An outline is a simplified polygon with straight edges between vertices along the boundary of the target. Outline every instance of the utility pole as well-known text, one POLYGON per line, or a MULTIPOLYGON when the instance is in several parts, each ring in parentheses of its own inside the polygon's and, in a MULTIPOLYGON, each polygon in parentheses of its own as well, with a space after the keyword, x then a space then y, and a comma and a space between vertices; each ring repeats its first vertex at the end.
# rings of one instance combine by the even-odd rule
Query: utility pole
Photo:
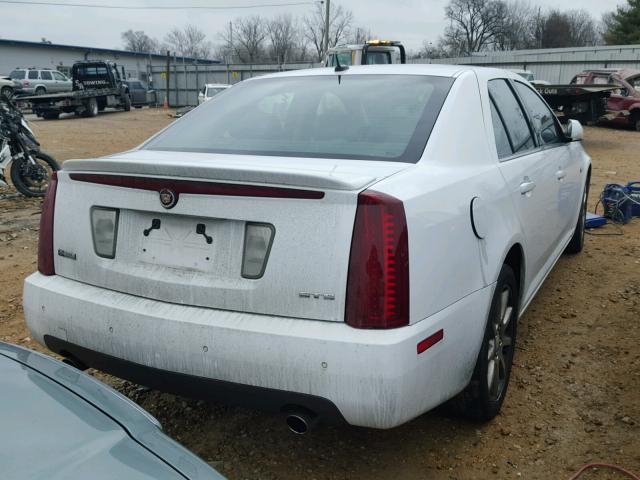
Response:
POLYGON ((229 34, 228 38, 229 42, 228 47, 228 57, 227 64, 232 63, 233 63, 233 28, 232 21, 230 21, 229 24, 229 34))
POLYGON ((165 92, 164 107, 165 109, 169 107, 169 103, 170 73, 170 63, 171 59, 169 50, 167 50, 166 63, 165 92))
POLYGON ((324 52, 325 57, 328 53, 329 45, 329 37, 330 15, 330 0, 324 0, 326 9, 325 12, 325 19, 324 52))

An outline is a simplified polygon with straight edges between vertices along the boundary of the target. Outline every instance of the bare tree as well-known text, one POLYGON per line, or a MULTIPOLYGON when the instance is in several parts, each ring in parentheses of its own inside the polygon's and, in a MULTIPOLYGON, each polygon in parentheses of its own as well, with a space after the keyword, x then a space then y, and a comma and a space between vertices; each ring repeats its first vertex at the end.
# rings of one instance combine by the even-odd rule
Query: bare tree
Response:
POLYGON ((298 61, 304 62, 309 61, 313 61, 312 55, 310 51, 310 47, 306 37, 302 33, 299 29, 299 42, 295 50, 294 58, 298 61))
POLYGON ((213 49, 214 57, 222 59, 227 63, 233 63, 234 59, 233 30, 233 25, 231 21, 229 23, 222 33, 218 33, 218 37, 221 43, 215 46, 213 49))
POLYGON ((599 39, 596 24, 592 16, 584 10, 571 10, 563 12, 558 10, 550 10, 543 19, 539 47, 543 48, 576 47, 594 45, 598 43, 599 39))
POLYGON ((187 25, 182 30, 175 28, 165 36, 163 48, 173 51, 179 56, 190 57, 198 59, 206 59, 211 56, 212 46, 210 42, 206 40, 206 34, 197 27, 193 25, 187 25))
POLYGON ((446 52, 449 56, 469 55, 475 52, 490 50, 506 50, 536 48, 546 48, 596 45, 600 40, 600 35, 595 21, 586 10, 570 10, 566 11, 552 10, 544 12, 540 7, 532 7, 528 0, 451 0, 445 11, 446 16, 450 22, 438 44, 437 50, 446 52))
POLYGON ((235 52, 239 59, 245 63, 253 63, 260 60, 264 51, 264 41, 268 34, 266 26, 267 21, 257 15, 236 19, 233 24, 233 44, 235 52))
POLYGON ((143 31, 133 31, 131 29, 121 33, 121 36, 123 43, 125 49, 134 52, 158 52, 158 42, 154 39, 150 37, 143 31))
POLYGON ((592 46, 598 44, 600 41, 600 35, 598 31, 597 25, 594 19, 588 11, 583 9, 579 10, 570 10, 566 12, 570 29, 570 45, 567 46, 592 46))
POLYGON ((528 0, 517 0, 510 2, 502 2, 504 15, 501 19, 501 24, 494 37, 493 47, 498 50, 508 50, 533 48, 535 45, 536 16, 540 10, 532 7, 528 0))
MULTIPOLYGON (((303 21, 305 27, 304 34, 307 39, 310 43, 315 51, 317 61, 322 61, 326 55, 324 48, 325 26, 325 8, 323 4, 317 3, 312 14, 304 18, 303 21)), ((335 46, 346 37, 353 21, 353 13, 349 10, 345 10, 341 5, 335 5, 330 12, 329 25, 329 48, 335 46)))
POLYGON ((445 9, 445 15, 451 24, 445 29, 444 42, 453 50, 457 50, 458 54, 469 54, 487 49, 494 43, 497 35, 502 31, 504 18, 506 13, 506 3, 498 0, 451 0, 445 9))
POLYGON ((598 31, 604 43, 609 43, 607 42, 609 39, 608 32, 610 32, 615 28, 616 24, 616 19, 615 12, 611 11, 603 13, 600 21, 598 25, 598 31))
POLYGON ((269 21, 266 25, 266 29, 267 35, 270 41, 270 47, 272 55, 278 64, 283 64, 291 59, 295 53, 296 45, 299 39, 299 34, 297 26, 291 15, 281 15, 269 21))
POLYGON ((372 34, 370 29, 366 29, 358 26, 354 28, 349 36, 347 42, 355 44, 362 44, 369 40, 377 37, 373 34, 372 34))

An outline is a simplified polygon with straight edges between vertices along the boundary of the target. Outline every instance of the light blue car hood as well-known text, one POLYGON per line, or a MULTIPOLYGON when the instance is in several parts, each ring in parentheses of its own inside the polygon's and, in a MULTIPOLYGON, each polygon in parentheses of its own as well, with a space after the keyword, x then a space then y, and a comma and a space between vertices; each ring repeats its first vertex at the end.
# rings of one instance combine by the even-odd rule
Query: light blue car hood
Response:
POLYGON ((162 433, 156 420, 120 394, 81 372, 60 362, 28 350, 0 342, 0 464, 2 479, 49 479, 53 480, 77 478, 131 480, 154 479, 224 479, 201 460, 162 433))

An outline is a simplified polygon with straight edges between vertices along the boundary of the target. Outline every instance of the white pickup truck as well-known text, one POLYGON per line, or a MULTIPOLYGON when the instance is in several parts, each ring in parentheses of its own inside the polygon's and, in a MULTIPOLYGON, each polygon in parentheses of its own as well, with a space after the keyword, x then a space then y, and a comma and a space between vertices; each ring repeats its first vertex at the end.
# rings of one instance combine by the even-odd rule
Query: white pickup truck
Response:
POLYGON ((364 65, 387 64, 402 64, 406 63, 406 53, 403 45, 399 41, 381 40, 370 40, 362 44, 357 44, 339 45, 329 49, 325 62, 325 66, 334 67, 339 66, 364 65))

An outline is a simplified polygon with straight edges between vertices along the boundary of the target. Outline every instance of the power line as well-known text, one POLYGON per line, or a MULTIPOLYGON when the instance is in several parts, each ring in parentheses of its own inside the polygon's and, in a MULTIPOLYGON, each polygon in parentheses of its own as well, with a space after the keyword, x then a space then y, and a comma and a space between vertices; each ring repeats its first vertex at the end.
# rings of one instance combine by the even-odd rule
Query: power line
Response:
POLYGON ((0 0, 0 3, 5 4, 27 5, 48 6, 74 7, 87 8, 110 9, 137 10, 224 10, 245 9, 267 7, 277 7, 294 6, 311 5, 319 3, 318 0, 314 1, 289 2, 262 4, 230 6, 123 6, 77 3, 64 3, 36 1, 14 0, 0 0))

